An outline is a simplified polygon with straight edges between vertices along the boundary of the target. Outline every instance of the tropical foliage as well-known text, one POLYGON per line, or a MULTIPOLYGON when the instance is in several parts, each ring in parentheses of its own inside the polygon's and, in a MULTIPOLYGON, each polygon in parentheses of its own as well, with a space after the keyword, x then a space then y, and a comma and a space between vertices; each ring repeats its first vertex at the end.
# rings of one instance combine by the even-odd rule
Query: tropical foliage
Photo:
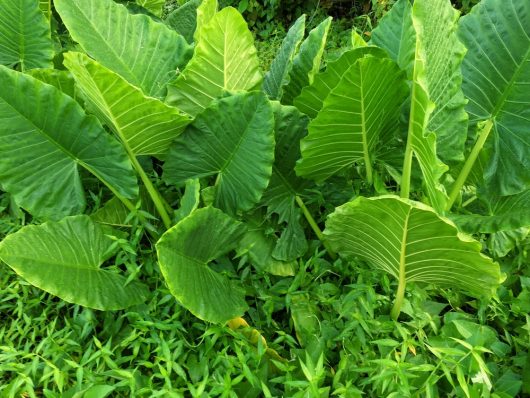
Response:
MULTIPOLYGON (((8 233, 0 244, 0 259, 27 282, 67 302, 98 310, 117 310, 143 304, 152 290, 141 267, 149 262, 179 304, 201 320, 238 329, 282 371, 291 372, 287 363, 243 317, 255 318, 249 305, 261 292, 242 283, 240 264, 251 263, 246 272, 264 272, 279 280, 296 276, 285 292, 298 341, 309 352, 300 365, 309 383, 304 388, 308 396, 328 396, 330 389, 321 385, 325 347, 315 336, 317 314, 307 294, 296 294, 307 266, 325 260, 331 273, 361 275, 364 265, 373 269, 386 286, 382 309, 390 326, 410 318, 419 293, 435 289, 484 306, 498 298, 513 275, 502 259, 525 245, 530 229, 530 3, 524 0, 483 0, 462 18, 447 0, 398 0, 366 41, 353 30, 351 43, 335 61, 322 62, 332 20, 328 17, 306 34, 304 15, 290 28, 268 72, 261 71, 252 33, 240 13, 230 6, 220 10, 216 0, 190 1, 161 21, 162 1, 138 1, 135 9, 110 0, 54 0, 54 15, 33 0, 0 1, 0 185, 15 217, 24 217, 27 224, 8 233), (138 266, 118 264, 124 250, 135 256, 138 266), (136 239, 143 252, 126 244, 136 239)), ((451 328, 467 331, 468 323, 449 318, 442 331, 456 344, 422 346, 439 359, 447 384, 436 388, 437 369, 427 365, 418 372, 432 372, 394 394, 417 393, 438 396, 452 389, 470 397, 489 390, 506 397, 490 382, 490 371, 481 358, 486 342, 457 339, 451 328), (462 361, 467 364, 471 377, 464 376, 462 361)), ((349 318, 371 287, 359 280, 365 291, 351 290, 339 314, 349 318)), ((383 339, 375 343, 404 358, 413 346, 383 339)), ((271 397, 270 386, 258 381, 264 394, 271 397)), ((383 385, 370 392, 384 394, 391 387, 383 385)))

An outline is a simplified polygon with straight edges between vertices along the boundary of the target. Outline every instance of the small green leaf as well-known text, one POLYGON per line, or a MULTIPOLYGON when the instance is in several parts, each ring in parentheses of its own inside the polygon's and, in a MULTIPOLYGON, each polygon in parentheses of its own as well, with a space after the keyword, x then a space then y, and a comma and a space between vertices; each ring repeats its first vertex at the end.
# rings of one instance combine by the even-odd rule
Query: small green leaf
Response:
POLYGON ((166 232, 156 244, 160 268, 171 292, 181 304, 196 316, 206 321, 217 323, 221 323, 242 315, 248 307, 244 299, 244 294, 232 283, 228 277, 214 271, 208 266, 210 262, 234 249, 245 232, 244 226, 219 210, 212 207, 208 207, 197 210, 166 232))
POLYGON ((194 42, 194 36, 197 26, 197 10, 202 0, 191 0, 186 2, 170 13, 164 21, 167 25, 183 36, 190 44, 194 42))
POLYGON ((184 194, 180 201, 180 205, 179 209, 175 211, 175 215, 174 220, 176 224, 181 220, 189 215, 196 210, 199 204, 200 200, 200 183, 198 179, 191 179, 186 181, 185 190, 184 194))
POLYGON ((156 16, 160 17, 162 13, 163 5, 164 7, 165 0, 136 0, 137 4, 143 7, 156 16))

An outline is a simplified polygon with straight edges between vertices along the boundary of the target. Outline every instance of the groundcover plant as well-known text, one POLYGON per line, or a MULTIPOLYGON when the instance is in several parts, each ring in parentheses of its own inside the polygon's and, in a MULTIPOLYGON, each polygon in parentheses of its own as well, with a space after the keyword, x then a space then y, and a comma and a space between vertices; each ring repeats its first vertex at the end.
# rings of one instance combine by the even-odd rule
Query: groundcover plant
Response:
MULTIPOLYGON (((216 1, 191 2, 161 20, 162 2, 138 2, 143 8, 107 0, 55 0, 51 3, 33 0, 0 0, 0 187, 31 222, 0 242, 0 259, 31 284, 66 301, 99 310, 117 310, 144 303, 151 287, 142 281, 142 268, 118 266, 113 261, 130 238, 131 224, 139 226, 144 244, 153 248, 161 277, 179 303, 202 321, 244 328, 249 293, 237 280, 237 258, 249 261, 258 271, 281 277, 294 276, 307 256, 319 252, 337 263, 337 272, 359 263, 392 276, 393 304, 386 310, 395 321, 400 321, 408 286, 432 289, 448 287, 485 303, 495 297, 509 270, 483 253, 482 239, 494 236, 497 252, 507 253, 527 238, 530 223, 530 3, 525 0, 483 0, 461 19, 448 0, 398 0, 372 33, 369 43, 353 32, 351 45, 337 58, 320 67, 332 19, 325 19, 305 36, 305 15, 292 24, 268 73, 261 72, 252 34, 236 8, 219 9, 216 1), (327 217, 322 232, 319 206, 327 217), (94 196, 105 203, 93 206, 94 196)), ((469 397, 492 389, 488 368, 478 359, 472 387, 458 365, 444 373, 450 386, 469 397)), ((437 396, 433 366, 422 369, 427 375, 409 390, 437 396)), ((303 344, 310 345, 312 329, 299 309, 292 317, 303 344)), ((266 340, 253 328, 244 329, 251 342, 263 348, 266 340)), ((448 346, 431 352, 440 359, 458 355, 458 350, 448 346)), ((322 367, 322 355, 317 354, 313 371, 301 362, 305 376, 322 367)), ((285 359, 269 348, 267 354, 280 370, 285 359)), ((307 387, 307 394, 330 394, 316 382, 307 387)))

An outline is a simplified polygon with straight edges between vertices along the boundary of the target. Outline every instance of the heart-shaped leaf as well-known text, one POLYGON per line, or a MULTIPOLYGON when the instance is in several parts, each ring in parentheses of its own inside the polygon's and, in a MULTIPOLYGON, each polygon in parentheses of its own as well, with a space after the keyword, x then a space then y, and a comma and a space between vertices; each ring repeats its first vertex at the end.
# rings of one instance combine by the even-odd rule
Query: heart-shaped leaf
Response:
POLYGON ((182 305, 199 318, 210 322, 221 323, 240 316, 245 312, 248 307, 245 301, 243 292, 238 289, 230 282, 229 278, 213 270, 208 266, 210 262, 234 249, 245 232, 244 226, 221 211, 212 207, 207 207, 195 211, 165 233, 156 244, 160 268, 172 294, 177 298, 182 305))
POLYGON ((434 210, 420 203, 388 195, 374 198, 359 197, 337 208, 333 214, 329 216, 324 233, 333 250, 351 258, 359 258, 395 277, 399 282, 396 304, 393 315, 397 318, 406 283, 413 282, 423 282, 459 288, 476 297, 490 296, 502 281, 499 266, 481 253, 482 245, 469 237, 460 233, 452 222, 437 215, 434 210))
POLYGON ((80 216, 68 217, 58 222, 49 222, 36 226, 32 225, 24 227, 17 232, 6 237, 0 244, 0 259, 31 284, 68 302, 100 310, 112 310, 121 309, 144 301, 148 293, 147 286, 137 282, 126 283, 128 278, 100 267, 102 263, 110 258, 115 252, 112 240, 105 236, 102 228, 85 215, 80 216))
POLYGON ((34 215, 46 218, 57 219, 82 212, 85 205, 85 197, 78 169, 81 166, 97 177, 117 195, 130 199, 136 197, 138 193, 137 181, 126 153, 122 146, 102 128, 101 124, 93 116, 87 116, 77 102, 57 89, 32 77, 0 66, 0 150, 2 157, 0 164, 0 182, 5 190, 11 193, 18 204, 34 215))
POLYGON ((230 214, 248 210, 258 203, 269 182, 274 156, 274 121, 271 106, 264 93, 260 92, 238 94, 218 100, 196 118, 194 122, 172 144, 165 163, 163 178, 170 184, 184 184, 189 178, 200 178, 217 175, 214 204, 217 207, 230 214))

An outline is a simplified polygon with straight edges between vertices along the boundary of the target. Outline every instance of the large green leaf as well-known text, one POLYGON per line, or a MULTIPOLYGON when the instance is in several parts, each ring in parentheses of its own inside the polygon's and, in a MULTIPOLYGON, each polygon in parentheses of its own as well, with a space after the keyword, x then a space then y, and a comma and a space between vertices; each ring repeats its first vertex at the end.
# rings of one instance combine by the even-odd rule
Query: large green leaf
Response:
POLYGON ((202 0, 190 0, 185 3, 170 13, 165 20, 165 23, 184 37, 188 43, 194 43, 194 35, 197 25, 197 10, 202 0))
POLYGON ((221 323, 240 316, 245 312, 248 307, 245 301, 243 292, 238 289, 227 277, 211 269, 208 264, 235 248, 245 231, 244 226, 219 210, 212 207, 197 210, 166 232, 156 244, 157 253, 161 271, 172 293, 182 305, 199 318, 210 322, 221 323))
POLYGON ((53 67, 52 61, 54 53, 50 29, 50 24, 39 7, 39 2, 35 0, 0 0, 0 64, 12 67, 16 67, 22 71, 34 68, 49 68, 53 67))
POLYGON ((309 33, 308 37, 301 44, 299 53, 294 58, 292 67, 288 74, 289 81, 284 87, 281 101, 285 104, 290 105, 299 94, 304 87, 310 85, 313 81, 314 77, 320 69, 320 64, 331 23, 332 18, 328 17, 309 33))
POLYGON ((194 35, 194 40, 196 43, 200 41, 201 36, 203 33, 203 29, 210 21, 217 12, 218 10, 218 0, 201 0, 201 2, 197 9, 196 16, 196 29, 194 35))
POLYGON ((84 194, 78 170, 80 165, 96 176, 115 193, 127 198, 134 198, 138 193, 137 181, 126 153, 118 142, 106 132, 94 117, 87 117, 78 103, 52 86, 43 83, 27 75, 0 66, 0 151, 2 158, 0 165, 0 183, 4 189, 12 194, 18 204, 33 214, 41 217, 57 219, 83 211, 85 204, 84 194))
POLYGON ((485 233, 494 233, 500 231, 506 231, 513 230, 524 227, 530 228, 530 189, 521 193, 512 196, 492 197, 487 201, 488 208, 485 214, 467 214, 451 215, 451 219, 463 230, 469 233, 474 233, 478 232, 485 233))
POLYGON ((530 34, 530 2, 522 0, 484 0, 474 8, 470 14, 462 18, 459 29, 459 36, 468 49, 462 67, 464 77, 463 90, 469 101, 467 108, 471 123, 475 124, 481 120, 492 119, 493 129, 487 142, 490 159, 484 170, 484 178, 488 188, 502 195, 514 194, 530 188, 530 142, 529 138, 530 126, 530 34))
POLYGON ((125 7, 110 0, 55 0, 54 4, 64 23, 72 36, 90 56, 106 67, 116 72, 133 85, 143 90, 146 95, 156 97, 163 97, 166 92, 166 83, 175 78, 177 69, 183 68, 190 57, 192 52, 192 48, 183 37, 163 24, 154 21, 149 16, 141 14, 131 15, 125 7))
POLYGON ((112 240, 106 237, 101 227, 87 216, 80 216, 68 217, 58 222, 49 222, 36 226, 30 225, 7 237, 0 243, 0 259, 10 266, 15 272, 32 284, 68 302, 102 310, 112 310, 121 309, 144 301, 148 293, 147 286, 137 282, 127 283, 126 277, 100 267, 115 253, 112 240))
POLYGON ((371 55, 384 58, 385 54, 383 50, 373 46, 368 47, 360 47, 346 52, 338 59, 328 64, 326 70, 316 75, 313 83, 309 86, 304 87, 300 95, 294 100, 294 104, 298 109, 312 118, 315 118, 320 110, 321 110, 325 100, 333 89, 338 85, 343 76, 354 63, 360 58, 371 55))
POLYGON ((233 7, 228 7, 213 16, 209 23, 204 26, 201 39, 197 45, 193 58, 178 79, 168 87, 167 102, 194 116, 201 112, 215 99, 219 97, 226 91, 250 90, 259 88, 262 80, 257 54, 252 36, 242 16, 233 7))
POLYGON ((288 75, 293 65, 293 61, 305 32, 305 23, 306 17, 305 14, 296 20, 296 22, 291 26, 278 51, 276 56, 272 62, 269 72, 265 75, 263 87, 269 98, 279 100, 282 96, 283 87, 288 81, 288 75))
POLYGON ((439 216, 430 208, 420 203, 388 195, 375 198, 366 198, 360 197, 338 208, 328 219, 324 233, 328 242, 334 250, 350 258, 359 258, 405 282, 423 282, 459 288, 476 297, 490 296, 502 280, 499 268, 491 259, 481 254, 482 244, 458 232, 457 228, 449 220, 439 216))
MULTIPOLYGON (((388 51, 390 55, 408 75, 415 85, 420 84, 434 107, 431 113, 419 110, 417 98, 412 99, 413 104, 412 109, 414 123, 425 124, 413 113, 419 111, 421 115, 427 117, 425 129, 435 134, 437 154, 443 161, 456 161, 463 160, 464 145, 467 135, 467 126, 468 118, 465 109, 466 101, 461 90, 462 76, 460 66, 466 49, 459 41, 456 33, 458 12, 454 10, 448 0, 418 0, 411 6, 409 0, 400 0, 393 7, 389 14, 383 18, 372 36, 372 42, 388 51)), ((427 161, 420 161, 424 170, 426 166, 427 161)), ((422 95, 413 89, 413 93, 421 97, 422 95)))
POLYGON ((296 196, 302 193, 305 188, 312 185, 309 181, 298 177, 295 173, 295 165, 300 156, 300 141, 307 133, 308 118, 299 112, 295 107, 282 105, 276 101, 272 102, 275 122, 275 139, 276 143, 273 170, 269 184, 263 195, 262 203, 267 206, 269 215, 275 212, 279 217, 279 222, 286 224, 281 236, 274 249, 273 255, 276 260, 292 261, 304 254, 307 249, 307 244, 300 221, 300 211, 296 202, 296 196))
POLYGON ((412 19, 416 34, 416 41, 412 75, 412 91, 406 159, 406 164, 414 154, 420 166, 427 196, 433 208, 440 212, 444 210, 447 199, 444 188, 439 181, 441 177, 447 170, 447 166, 437 158, 437 147, 444 151, 446 159, 457 159, 461 154, 467 133, 466 122, 467 116, 464 110, 465 102, 460 89, 461 75, 458 67, 462 59, 464 51, 461 44, 457 39, 455 30, 458 14, 452 7, 448 0, 418 0, 413 4, 412 19), (445 126, 440 127, 440 121, 450 119, 445 126), (434 133, 433 128, 437 129, 434 133))
POLYGON ((64 56, 64 63, 73 75, 78 85, 83 91, 93 110, 103 123, 107 124, 127 145, 135 155, 162 155, 166 153, 171 143, 184 129, 191 122, 190 118, 184 115, 177 109, 169 106, 157 99, 147 96, 140 90, 115 73, 81 53, 68 52, 64 56))
POLYGON ((274 121, 271 107, 264 93, 253 92, 238 94, 215 101, 175 140, 171 147, 165 164, 163 178, 170 184, 184 184, 189 178, 200 178, 217 175, 214 205, 230 214, 234 214, 239 210, 249 210, 259 201, 270 180, 274 155, 274 121))
POLYGON ((367 177, 370 182, 372 178, 372 165, 377 155, 377 149, 386 133, 394 129, 400 113, 401 106, 407 95, 407 88, 404 74, 393 61, 387 58, 367 57, 358 59, 344 74, 342 78, 325 100, 322 109, 309 125, 309 135, 301 141, 302 158, 296 169, 298 175, 321 181, 359 161, 363 161, 367 169, 367 177))
POLYGON ((398 0, 379 22, 377 26, 372 32, 370 43, 377 46, 385 49, 393 60, 397 62, 401 69, 406 71, 408 78, 412 80, 413 65, 415 56, 416 38, 416 32, 412 20, 412 5, 410 0, 398 0))

